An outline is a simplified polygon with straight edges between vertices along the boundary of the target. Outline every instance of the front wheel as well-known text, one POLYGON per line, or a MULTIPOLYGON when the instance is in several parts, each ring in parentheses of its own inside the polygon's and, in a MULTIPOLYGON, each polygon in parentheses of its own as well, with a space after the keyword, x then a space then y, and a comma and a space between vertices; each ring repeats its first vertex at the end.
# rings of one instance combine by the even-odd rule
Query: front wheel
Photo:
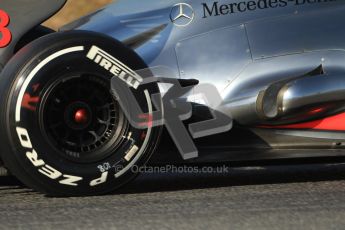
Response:
MULTIPOLYGON (((146 64, 131 50, 113 39, 97 34, 89 32, 73 32, 56 33, 39 39, 25 47, 8 63, 2 73, 0 84, 0 90, 3 109, 1 114, 0 133, 1 156, 9 170, 24 183, 37 190, 50 195, 65 196, 93 195, 106 193, 112 191, 136 176, 137 172, 133 171, 134 166, 139 167, 145 164, 151 155, 158 142, 161 128, 148 127, 144 129, 139 129, 132 127, 126 118, 119 104, 120 98, 115 98, 111 92, 110 86, 111 78, 115 76, 113 70, 120 71, 124 68, 130 71, 147 68, 146 64), (98 54, 89 54, 97 47, 98 54), (107 59, 102 64, 101 58, 107 59)), ((158 92, 158 86, 150 84, 136 88, 131 88, 143 112, 152 113, 154 109, 149 95, 158 92)))

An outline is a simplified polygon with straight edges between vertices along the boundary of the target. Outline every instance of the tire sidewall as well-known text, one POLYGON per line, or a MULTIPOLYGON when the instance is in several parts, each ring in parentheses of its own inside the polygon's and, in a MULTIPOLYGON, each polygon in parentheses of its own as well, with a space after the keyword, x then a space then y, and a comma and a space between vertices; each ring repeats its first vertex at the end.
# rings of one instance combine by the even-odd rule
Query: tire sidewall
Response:
MULTIPOLYGON (((160 128, 152 128, 149 135, 140 143, 139 157, 134 157, 133 162, 118 162, 119 157, 114 157, 115 153, 102 161, 82 164, 70 161, 56 154, 42 138, 39 134, 39 122, 37 112, 31 112, 31 116, 22 115, 31 111, 21 111, 21 122, 16 121, 17 103, 23 88, 30 93, 30 86, 34 85, 37 78, 42 79, 45 75, 48 79, 44 84, 48 84, 55 77, 48 74, 52 70, 56 71, 53 75, 60 71, 64 72, 80 68, 84 65, 89 71, 94 71, 110 80, 114 75, 86 57, 92 46, 96 46, 110 54, 133 70, 143 69, 148 66, 131 50, 115 40, 102 35, 89 32, 78 32, 74 31, 49 35, 30 44, 17 54, 9 63, 20 63, 18 69, 9 68, 3 72, 13 76, 11 86, 8 90, 5 112, 1 114, 2 118, 2 125, 6 131, 6 139, 10 144, 10 153, 6 153, 3 157, 10 167, 11 171, 30 186, 41 191, 61 195, 94 195, 108 192, 120 186, 138 175, 130 169, 123 171, 128 165, 140 166, 146 163, 154 149, 160 133, 160 128), (62 51, 75 47, 83 47, 82 51, 71 52, 50 60, 49 57, 62 51), (61 181, 72 177, 70 176, 83 178, 72 185, 61 184, 61 181), (98 167, 105 164, 110 165, 110 169, 103 171, 98 167), (78 56, 80 60, 81 66, 70 66, 69 61, 76 65, 78 56), (38 65, 42 66, 35 75, 31 73, 38 65), (91 182, 103 180, 97 186, 90 186, 91 182), (28 86, 24 84, 30 76, 34 75, 28 86), (124 172, 118 177, 114 177, 120 171, 124 172), (105 173, 107 177, 103 183, 105 173)), ((157 93, 158 87, 150 85, 143 88, 139 87, 134 93, 144 111, 148 111, 150 101, 145 100, 146 104, 142 103, 145 98, 144 90, 150 93, 157 93)), ((139 130, 134 138, 138 139, 140 132, 149 132, 139 130)), ((127 149, 123 148, 121 153, 124 157, 127 149)))

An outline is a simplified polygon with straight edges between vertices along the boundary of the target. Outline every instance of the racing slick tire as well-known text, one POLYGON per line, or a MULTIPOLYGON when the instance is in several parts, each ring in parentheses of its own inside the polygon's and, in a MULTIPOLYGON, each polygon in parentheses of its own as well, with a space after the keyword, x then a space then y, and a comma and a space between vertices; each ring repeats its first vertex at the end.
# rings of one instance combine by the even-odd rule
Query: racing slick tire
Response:
MULTIPOLYGON (((0 134, 1 156, 7 168, 20 180, 28 186, 40 192, 53 196, 71 196, 94 195, 109 193, 134 178, 138 173, 138 169, 148 161, 158 143, 162 128, 146 126, 142 129, 131 126, 119 104, 118 98, 111 93, 111 78, 116 76, 98 62, 102 56, 119 64, 113 68, 124 68, 132 70, 145 69, 146 65, 136 53, 121 43, 109 37, 94 32, 78 31, 69 31, 50 34, 34 41, 23 48, 10 60, 1 74, 0 89, 0 94, 2 109, 0 117, 0 134), (98 61, 92 60, 88 56, 95 46, 101 55, 95 56, 98 61)), ((130 88, 138 103, 145 115, 150 114, 155 109, 151 102, 150 95, 159 92, 157 84, 150 83, 136 88, 130 88)))

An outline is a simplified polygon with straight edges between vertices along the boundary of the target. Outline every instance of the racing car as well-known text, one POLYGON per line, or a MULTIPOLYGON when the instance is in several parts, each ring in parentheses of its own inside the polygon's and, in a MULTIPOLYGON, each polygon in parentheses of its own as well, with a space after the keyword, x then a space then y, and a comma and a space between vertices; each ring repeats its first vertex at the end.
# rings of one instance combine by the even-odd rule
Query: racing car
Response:
POLYGON ((0 123, 1 158, 6 168, 26 185, 45 194, 56 196, 98 195, 111 192, 133 179, 137 174, 132 168, 144 166, 151 157, 168 162, 173 160, 188 163, 279 159, 340 156, 345 154, 345 29, 345 2, 341 0, 169 0, 120 0, 64 26, 57 31, 39 25, 60 10, 67 0, 6 0, 0 2, 0 9, 8 15, 10 20, 1 19, 1 35, 4 39, 11 32, 11 42, 0 49, 0 98, 1 102, 0 123), (166 147, 165 136, 170 136, 177 148, 166 147))

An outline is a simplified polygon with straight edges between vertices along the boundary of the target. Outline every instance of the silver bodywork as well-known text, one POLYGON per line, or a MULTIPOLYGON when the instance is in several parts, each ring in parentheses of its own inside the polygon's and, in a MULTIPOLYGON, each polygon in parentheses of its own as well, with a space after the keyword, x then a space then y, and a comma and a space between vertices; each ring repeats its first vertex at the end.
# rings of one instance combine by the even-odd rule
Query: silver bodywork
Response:
MULTIPOLYGON (((259 120, 257 109, 257 101, 260 92, 266 90, 272 83, 291 79, 309 72, 322 65, 324 77, 337 78, 337 85, 345 83, 340 79, 344 76, 345 58, 345 30, 343 24, 345 20, 345 1, 320 0, 315 2, 299 0, 293 1, 287 1, 286 5, 267 0, 268 8, 249 10, 249 1, 245 2, 247 9, 244 13, 237 10, 245 9, 243 4, 239 9, 234 5, 233 12, 226 10, 231 4, 240 4, 240 1, 229 0, 217 1, 183 1, 194 10, 194 17, 192 22, 185 26, 180 26, 173 22, 172 17, 174 7, 182 1, 174 0, 169 1, 149 0, 144 1, 130 0, 122 0, 108 6, 63 28, 63 30, 75 29, 80 30, 88 30, 106 34, 133 47, 138 54, 143 58, 149 67, 166 66, 175 72, 176 78, 197 79, 202 83, 210 83, 215 85, 222 95, 223 103, 218 109, 233 117, 238 122, 245 125, 255 123, 259 120)), ((327 88, 330 92, 335 90, 327 88)))
MULTIPOLYGON (((245 0, 184 0, 120 0, 63 27, 60 31, 77 30, 92 31, 107 35, 129 46, 154 70, 156 66, 164 66, 172 70, 176 79, 198 79, 201 84, 214 84, 220 92, 223 101, 216 109, 234 118, 235 122, 245 127, 246 131, 232 130, 226 138, 226 145, 213 142, 213 146, 222 146, 231 151, 232 155, 227 155, 226 159, 242 159, 275 158, 281 152, 283 156, 291 155, 296 157, 295 148, 306 150, 299 152, 299 156, 318 156, 343 154, 344 142, 343 132, 308 130, 262 129, 259 125, 280 125, 318 119, 345 111, 345 27, 345 0, 245 0), (331 104, 323 113, 299 119, 304 110, 324 105, 331 104), (178 10, 181 5, 187 17, 179 18, 178 10), (316 151, 312 149, 323 149, 328 151, 316 151)), ((58 0, 51 8, 49 14, 56 11, 66 0, 58 0)), ((0 53, 0 63, 5 63, 9 57, 0 53)), ((197 159, 220 160, 215 155, 197 159)), ((29 24, 41 23, 42 15, 29 24)), ((2 49, 3 53, 12 51, 2 49)))

